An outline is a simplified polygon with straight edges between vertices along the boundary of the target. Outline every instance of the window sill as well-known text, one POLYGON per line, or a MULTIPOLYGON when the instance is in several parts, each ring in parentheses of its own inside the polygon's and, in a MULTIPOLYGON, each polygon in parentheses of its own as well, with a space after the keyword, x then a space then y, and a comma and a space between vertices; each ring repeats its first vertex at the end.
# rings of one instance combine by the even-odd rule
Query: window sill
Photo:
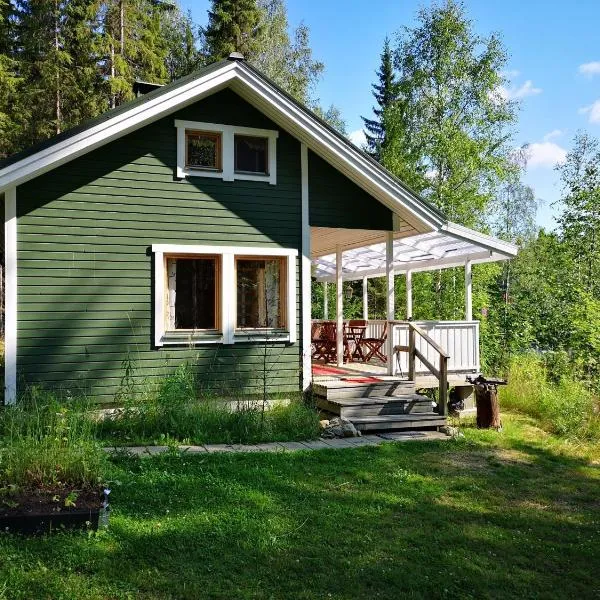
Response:
POLYGON ((278 329, 280 330, 237 330, 234 334, 234 341, 237 342, 290 342, 290 336, 288 330, 278 329))
POLYGON ((169 345, 188 346, 192 346, 210 344, 222 344, 224 339, 222 333, 203 333, 181 332, 166 332, 161 339, 161 345, 165 346, 169 345))

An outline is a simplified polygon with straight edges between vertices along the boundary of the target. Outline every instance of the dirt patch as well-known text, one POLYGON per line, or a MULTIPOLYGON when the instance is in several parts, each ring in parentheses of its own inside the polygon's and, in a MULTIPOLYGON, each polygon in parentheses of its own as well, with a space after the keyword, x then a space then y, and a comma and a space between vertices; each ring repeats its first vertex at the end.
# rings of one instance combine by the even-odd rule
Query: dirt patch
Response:
POLYGON ((76 489, 60 488, 58 489, 5 490, 0 497, 0 517, 9 517, 31 515, 43 515, 53 513, 63 513, 98 510, 102 503, 102 489, 76 489))

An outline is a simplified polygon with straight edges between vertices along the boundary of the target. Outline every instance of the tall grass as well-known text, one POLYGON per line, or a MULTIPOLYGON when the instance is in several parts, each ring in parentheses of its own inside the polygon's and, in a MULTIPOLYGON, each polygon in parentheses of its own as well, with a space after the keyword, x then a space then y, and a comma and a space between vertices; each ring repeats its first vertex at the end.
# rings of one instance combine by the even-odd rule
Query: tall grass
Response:
POLYGON ((199 383, 189 365, 182 365, 154 386, 148 386, 143 389, 133 389, 127 384, 121 394, 122 408, 115 411, 98 424, 98 434, 101 438, 114 444, 156 443, 167 440, 192 443, 249 443, 309 439, 318 437, 320 431, 317 411, 297 399, 285 404, 240 396, 226 401, 213 396, 198 394, 199 383))
POLYGON ((588 388, 568 375, 557 376, 554 368, 550 372, 543 358, 534 354, 523 354, 512 359, 509 368, 509 384, 500 391, 502 406, 527 414, 536 418, 545 429, 562 436, 575 439, 600 439, 600 429, 599 400, 588 388))
POLYGON ((32 387, 21 396, 17 405, 0 408, 0 488, 51 489, 70 486, 83 487, 98 485, 103 472, 107 457, 94 437, 95 425, 86 409, 86 405, 80 402, 65 403, 55 394, 32 387))

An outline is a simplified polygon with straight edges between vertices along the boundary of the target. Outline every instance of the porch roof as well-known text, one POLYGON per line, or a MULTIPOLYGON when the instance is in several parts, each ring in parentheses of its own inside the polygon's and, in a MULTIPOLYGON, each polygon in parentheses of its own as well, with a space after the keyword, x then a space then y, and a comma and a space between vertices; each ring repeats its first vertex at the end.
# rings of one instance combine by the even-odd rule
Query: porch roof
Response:
MULTIPOLYGON (((518 249, 515 245, 465 227, 449 222, 433 232, 410 235, 400 232, 394 233, 393 252, 394 259, 393 266, 396 273, 424 271, 464 266, 468 260, 473 264, 506 260, 516 256, 518 249)), ((336 257, 335 250, 338 246, 343 251, 342 264, 342 276, 344 280, 355 280, 365 277, 378 277, 386 274, 386 232, 379 231, 312 228, 313 251, 312 255, 313 275, 320 281, 336 281, 336 257)))

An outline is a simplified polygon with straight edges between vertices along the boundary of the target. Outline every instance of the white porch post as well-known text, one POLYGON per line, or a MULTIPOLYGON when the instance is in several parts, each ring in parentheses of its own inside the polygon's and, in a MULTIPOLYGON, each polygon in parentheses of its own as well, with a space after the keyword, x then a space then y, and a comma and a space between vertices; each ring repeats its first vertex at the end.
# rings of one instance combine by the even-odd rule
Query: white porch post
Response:
POLYGON ((412 318, 413 314, 412 289, 412 271, 407 269, 406 274, 406 316, 407 320, 412 318))
POLYGON ((465 321, 473 321, 472 308, 472 274, 471 261, 466 259, 465 266, 465 321))
POLYGON ((5 263, 5 380, 4 400, 5 404, 15 404, 17 394, 17 223, 16 200, 16 188, 12 187, 5 191, 4 206, 5 210, 4 219, 5 263))
POLYGON ((393 251, 393 232, 387 232, 386 237, 386 271, 387 293, 387 318, 388 322, 387 341, 387 370, 389 375, 394 375, 394 362, 393 349, 394 345, 393 334, 393 327, 390 322, 395 319, 395 301, 394 278, 394 273, 393 262, 394 258, 393 251))
POLYGON ((302 354, 302 382, 303 390, 306 391, 310 386, 312 379, 311 345, 311 233, 309 219, 309 196, 308 173, 308 152, 306 144, 301 144, 301 199, 302 233, 301 278, 302 354))
POLYGON ((343 253, 339 245, 336 249, 336 320, 337 324, 336 331, 336 344, 337 366, 343 366, 343 291, 342 268, 342 257, 343 253))
POLYGON ((363 318, 364 320, 368 320, 368 278, 363 276, 362 286, 363 318))
POLYGON ((323 308, 323 318, 324 320, 328 320, 328 313, 329 315, 328 306, 328 282, 326 281, 324 282, 323 283, 323 293, 324 297, 323 308))

